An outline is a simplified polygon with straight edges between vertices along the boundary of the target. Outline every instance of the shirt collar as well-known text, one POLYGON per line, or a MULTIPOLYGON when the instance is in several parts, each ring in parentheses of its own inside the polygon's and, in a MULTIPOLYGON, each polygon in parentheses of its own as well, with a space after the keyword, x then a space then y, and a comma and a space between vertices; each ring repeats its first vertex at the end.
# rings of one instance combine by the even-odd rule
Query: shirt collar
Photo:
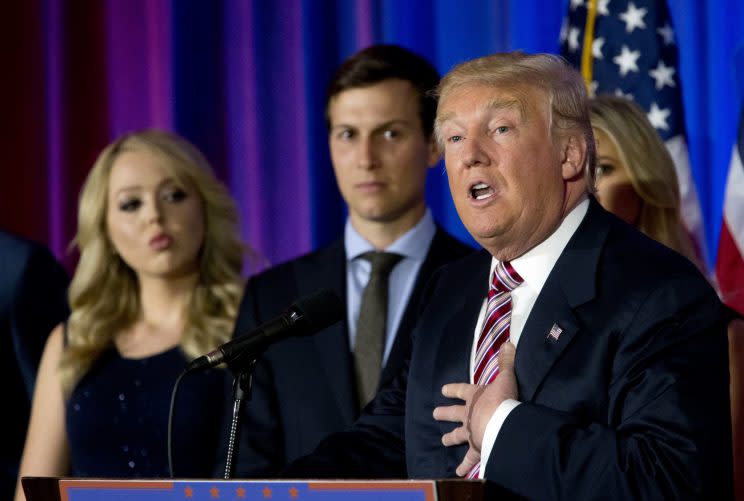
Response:
MULTIPOLYGON (((427 208, 421 220, 412 228, 395 241, 384 250, 388 252, 393 252, 402 255, 407 258, 424 260, 429 248, 429 244, 433 238, 436 231, 436 227, 429 209, 427 208)), ((351 223, 348 217, 345 226, 344 242, 347 259, 347 261, 351 261, 367 251, 375 250, 373 245, 366 240, 363 236, 358 233, 351 223)))
MULTIPOLYGON (((545 240, 526 253, 509 262, 524 280, 524 284, 537 292, 541 290, 551 271, 570 239, 576 231, 587 213, 589 206, 589 198, 585 198, 566 216, 557 229, 545 240)), ((498 260, 492 258, 489 283, 498 260)))

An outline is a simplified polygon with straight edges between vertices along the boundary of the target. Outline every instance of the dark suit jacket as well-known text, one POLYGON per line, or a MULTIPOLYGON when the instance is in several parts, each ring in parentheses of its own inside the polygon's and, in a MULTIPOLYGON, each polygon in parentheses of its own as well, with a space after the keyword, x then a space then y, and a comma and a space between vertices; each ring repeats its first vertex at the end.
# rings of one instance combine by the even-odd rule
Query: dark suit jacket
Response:
POLYGON ((12 499, 28 421, 32 394, 39 362, 47 338, 53 328, 67 316, 66 290, 68 282, 66 273, 48 250, 40 245, 0 231, 0 379, 3 383, 3 401, 9 406, 10 412, 6 412, 3 444, 0 448, 0 499, 12 499))
MULTIPOLYGON (((359 415, 345 315, 344 320, 310 337, 288 339, 269 348, 256 366, 251 399, 247 402, 236 476, 247 477, 268 476, 276 473, 291 461, 310 452, 329 434, 349 427, 359 415)), ((246 333, 279 314, 298 298, 323 288, 332 288, 345 303, 346 295, 346 260, 343 239, 339 239, 327 247, 266 271, 249 279, 236 324, 236 335, 246 333)), ((437 268, 446 263, 460 258, 474 250, 437 228, 426 258, 420 270, 397 332, 393 347, 381 375, 381 382, 386 383, 398 372, 410 346, 410 335, 417 317, 416 308, 423 294, 425 283, 437 268)))
MULTIPOLYGON (((715 293, 691 263, 618 220, 592 201, 588 214, 555 265, 528 318, 518 344, 515 366, 521 404, 509 414, 501 429, 486 467, 486 477, 501 489, 531 499, 728 499, 731 492, 731 445, 726 332, 721 320, 721 307, 715 293), (557 341, 548 335, 554 323, 563 330, 557 341)), ((479 310, 486 293, 491 256, 483 251, 441 270, 416 329, 409 365, 392 384, 382 389, 351 430, 328 438, 314 454, 298 461, 284 473, 291 477, 451 477, 465 453, 466 446, 444 448, 440 437, 456 425, 433 420, 433 408, 454 403, 440 395, 445 383, 468 381, 470 352, 479 310)))

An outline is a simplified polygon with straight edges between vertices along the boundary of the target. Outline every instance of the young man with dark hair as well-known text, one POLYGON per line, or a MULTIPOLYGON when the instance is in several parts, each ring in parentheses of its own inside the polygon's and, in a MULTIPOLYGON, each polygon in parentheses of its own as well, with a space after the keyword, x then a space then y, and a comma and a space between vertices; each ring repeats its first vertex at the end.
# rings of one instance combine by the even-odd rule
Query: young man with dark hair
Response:
POLYGON ((438 163, 440 154, 432 132, 437 100, 430 92, 439 82, 439 74, 425 59, 399 46, 376 45, 359 52, 342 64, 329 86, 326 110, 330 152, 337 183, 350 212, 343 235, 329 246, 270 269, 248 281, 236 328, 236 335, 242 334, 273 318, 297 298, 326 287, 335 290, 347 306, 345 320, 310 337, 288 339, 269 348, 256 365, 251 401, 247 403, 236 477, 268 477, 293 460, 312 451, 325 436, 350 426, 381 384, 390 380, 399 370, 410 345, 410 335, 427 280, 437 268, 466 254, 471 250, 435 225, 424 200, 427 171, 438 163))

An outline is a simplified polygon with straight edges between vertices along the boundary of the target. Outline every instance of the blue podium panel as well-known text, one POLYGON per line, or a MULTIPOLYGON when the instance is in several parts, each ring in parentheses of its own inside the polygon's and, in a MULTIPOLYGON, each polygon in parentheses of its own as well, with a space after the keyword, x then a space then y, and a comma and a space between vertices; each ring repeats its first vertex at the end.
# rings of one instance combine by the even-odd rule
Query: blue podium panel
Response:
POLYGON ((92 479, 59 479, 60 500, 65 501, 209 501, 219 500, 252 501, 375 501, 383 498, 392 501, 437 501, 436 481, 250 481, 228 480, 114 480, 92 479))

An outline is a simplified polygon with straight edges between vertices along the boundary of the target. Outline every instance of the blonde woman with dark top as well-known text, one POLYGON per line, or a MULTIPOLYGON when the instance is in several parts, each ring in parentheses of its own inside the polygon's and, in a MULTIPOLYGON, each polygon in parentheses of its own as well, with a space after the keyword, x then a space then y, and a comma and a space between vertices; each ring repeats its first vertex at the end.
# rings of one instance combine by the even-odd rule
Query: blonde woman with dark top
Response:
POLYGON ((702 268, 691 239, 681 221, 679 188, 673 161, 662 140, 639 106, 630 100, 618 97, 602 95, 591 100, 591 121, 597 143, 598 157, 596 196, 602 206, 651 237, 683 255, 702 268))
MULTIPOLYGON (((54 329, 47 343, 39 371, 32 412, 19 476, 136 477, 168 477, 167 446, 167 418, 172 386, 188 360, 215 348, 230 338, 243 286, 241 274, 245 249, 238 239, 236 208, 226 189, 214 176, 205 158, 193 145, 173 134, 152 129, 122 136, 102 151, 86 181, 80 197, 76 240, 81 255, 70 289, 70 320, 54 329)), ((224 404, 229 395, 228 379, 223 370, 214 370, 183 379, 175 406, 174 439, 175 474, 181 477, 210 477, 217 452, 224 404)), ((22 489, 17 488, 16 500, 24 500, 22 489)))

